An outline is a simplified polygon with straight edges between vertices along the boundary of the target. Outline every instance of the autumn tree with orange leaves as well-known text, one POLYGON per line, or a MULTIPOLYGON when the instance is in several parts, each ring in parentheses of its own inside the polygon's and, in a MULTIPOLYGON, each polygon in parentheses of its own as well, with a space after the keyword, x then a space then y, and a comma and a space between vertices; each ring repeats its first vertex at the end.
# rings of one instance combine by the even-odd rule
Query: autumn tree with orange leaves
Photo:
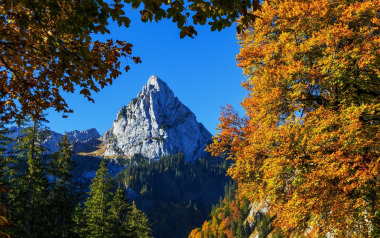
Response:
POLYGON ((236 60, 248 79, 243 85, 249 93, 242 103, 246 114, 240 118, 229 105, 222 111, 218 133, 209 149, 214 154, 225 152, 236 162, 228 173, 238 181, 240 191, 252 201, 259 200, 267 202, 272 215, 277 215, 274 224, 277 230, 281 229, 286 236, 299 236, 317 237, 327 235, 338 237, 378 237, 380 222, 379 196, 380 192, 380 0, 357 1, 351 0, 277 0, 264 2, 261 11, 253 12, 260 18, 238 37, 241 48, 236 60))

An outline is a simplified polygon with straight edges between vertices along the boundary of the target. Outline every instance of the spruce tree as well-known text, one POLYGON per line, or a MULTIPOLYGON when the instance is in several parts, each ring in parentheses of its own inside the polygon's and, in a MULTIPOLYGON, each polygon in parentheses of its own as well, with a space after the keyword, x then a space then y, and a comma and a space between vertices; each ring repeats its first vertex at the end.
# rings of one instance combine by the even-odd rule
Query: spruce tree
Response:
POLYGON ((13 236, 28 237, 50 237, 50 231, 47 225, 51 217, 49 217, 50 213, 47 209, 49 204, 47 199, 48 195, 48 182, 44 166, 43 157, 44 148, 42 147, 41 143, 46 136, 45 132, 47 132, 40 121, 33 120, 32 125, 22 130, 22 136, 17 138, 14 151, 16 154, 10 162, 9 169, 9 180, 11 187, 11 191, 9 194, 10 217, 16 226, 12 230, 13 236))
POLYGON ((70 228, 70 233, 73 238, 80 238, 85 237, 86 231, 86 218, 84 212, 84 208, 82 203, 79 203, 75 209, 75 210, 72 217, 72 224, 70 228))
POLYGON ((119 186, 111 202, 110 211, 110 218, 109 220, 111 224, 111 234, 110 238, 133 238, 133 231, 131 226, 129 222, 131 210, 131 208, 128 203, 123 191, 119 186))
POLYGON ((53 230, 54 236, 65 237, 70 237, 70 233, 71 217, 74 211, 75 207, 75 200, 74 189, 71 183, 72 174, 71 173, 75 163, 71 160, 71 156, 73 152, 66 133, 58 144, 59 148, 58 152, 54 153, 49 167, 50 169, 50 174, 53 180, 51 187, 50 196, 51 205, 52 203, 51 211, 55 219, 52 220, 53 226, 53 230))
POLYGON ((237 227, 237 233, 236 237, 239 238, 246 238, 247 236, 244 223, 244 220, 241 213, 239 213, 239 215, 237 227))
POLYGON ((89 197, 87 199, 85 203, 85 208, 84 212, 86 217, 86 237, 91 238, 101 238, 110 237, 111 229, 109 211, 111 205, 112 195, 112 182, 111 177, 106 167, 106 164, 104 160, 100 164, 100 168, 98 169, 90 187, 89 197))
POLYGON ((147 218, 143 212, 137 209, 135 204, 133 201, 132 205, 132 209, 130 214, 129 221, 130 227, 132 228, 133 234, 132 232, 132 237, 146 238, 150 238, 152 237, 150 224, 147 218))
POLYGON ((113 186, 110 174, 108 172, 105 161, 103 159, 90 187, 89 195, 85 203, 85 207, 82 215, 80 206, 77 208, 74 218, 74 232, 78 237, 99 238, 138 238, 152 238, 151 229, 148 220, 143 212, 137 209, 135 203, 130 207, 124 194, 122 189, 119 187, 114 195, 112 192, 113 186), (83 226, 83 220, 85 220, 85 224, 83 226))

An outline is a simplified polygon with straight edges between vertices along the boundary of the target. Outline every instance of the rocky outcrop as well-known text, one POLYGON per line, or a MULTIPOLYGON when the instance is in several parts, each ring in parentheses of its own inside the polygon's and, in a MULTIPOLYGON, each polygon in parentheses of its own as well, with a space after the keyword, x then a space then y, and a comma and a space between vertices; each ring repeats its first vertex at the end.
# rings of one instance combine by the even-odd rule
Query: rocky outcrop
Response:
MULTIPOLYGON (((66 133, 70 143, 72 143, 74 152, 77 153, 82 152, 86 152, 94 150, 95 147, 101 142, 97 140, 100 136, 101 136, 95 128, 90 128, 92 129, 88 129, 81 131, 76 130, 67 132, 66 133)), ((63 134, 58 133, 54 132, 50 132, 52 133, 43 141, 42 145, 46 147, 50 153, 52 153, 59 150, 58 144, 63 136, 63 134)))
POLYGON ((97 138, 98 138, 101 136, 95 128, 91 128, 89 129, 88 129, 81 131, 76 130, 67 132, 66 133, 68 137, 70 142, 75 141, 86 141, 90 139, 97 138))
POLYGON ((151 76, 142 90, 128 105, 121 108, 112 126, 101 138, 106 146, 104 156, 109 157, 123 156, 130 157, 138 154, 151 159, 156 159, 164 155, 173 154, 178 152, 182 152, 187 160, 193 160, 203 156, 205 147, 211 140, 212 136, 204 126, 196 120, 196 117, 189 108, 182 104, 165 82, 155 76, 151 76))
MULTIPOLYGON (((97 139, 101 136, 95 128, 85 130, 81 131, 76 130, 67 132, 66 133, 69 139, 69 142, 72 143, 74 152, 76 153, 81 152, 85 152, 94 150, 101 142, 97 139)), ((63 134, 52 131, 48 131, 48 135, 42 142, 42 146, 45 147, 46 151, 45 153, 48 154, 53 153, 59 150, 58 143, 62 140, 63 134)), ((18 137, 22 136, 22 132, 23 128, 14 126, 9 128, 9 130, 6 136, 13 140, 18 137)), ((12 150, 13 142, 8 147, 8 151, 12 150)))

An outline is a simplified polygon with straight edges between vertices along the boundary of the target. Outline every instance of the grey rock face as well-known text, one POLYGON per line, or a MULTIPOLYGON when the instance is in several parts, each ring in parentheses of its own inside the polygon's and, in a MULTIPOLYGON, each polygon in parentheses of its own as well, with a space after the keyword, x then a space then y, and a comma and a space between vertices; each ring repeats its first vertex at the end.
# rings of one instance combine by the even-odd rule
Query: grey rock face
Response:
POLYGON ((151 159, 156 159, 163 155, 173 154, 178 152, 182 152, 187 160, 193 160, 203 156, 205 147, 211 140, 212 136, 206 128, 201 123, 197 122, 195 115, 184 105, 179 100, 165 82, 155 76, 151 76, 142 90, 127 106, 123 106, 118 113, 117 117, 112 126, 100 139, 106 144, 105 156, 124 156, 131 157, 136 154, 140 154, 151 159))
MULTIPOLYGON (((101 136, 95 128, 85 130, 81 131, 76 130, 72 131, 66 133, 69 139, 69 142, 73 144, 73 148, 75 153, 82 152, 86 152, 91 148, 96 147, 100 142, 96 140, 101 136)), ((50 130, 50 135, 42 141, 42 146, 46 147, 46 154, 54 153, 59 150, 58 144, 61 140, 64 135, 50 130)), ((5 135, 11 139, 14 139, 21 136, 23 128, 14 126, 9 128, 9 132, 5 135)), ((7 150, 10 151, 14 143, 12 143, 7 150)))
MULTIPOLYGON (((70 143, 72 143, 74 152, 76 153, 81 152, 87 152, 89 146, 90 147, 96 146, 96 139, 100 137, 100 135, 96 129, 94 128, 90 128, 92 129, 88 129, 81 131, 76 130, 67 132, 66 133, 68 137, 70 143)), ((58 144, 61 140, 63 136, 62 134, 58 133, 52 131, 49 137, 44 140, 42 144, 47 150, 51 153, 55 152, 59 150, 58 144)))
POLYGON ((75 131, 70 131, 66 133, 68 137, 70 142, 77 140, 80 141, 85 141, 94 138, 98 138, 101 136, 95 128, 90 128, 92 129, 87 129, 82 131, 74 130, 75 131))

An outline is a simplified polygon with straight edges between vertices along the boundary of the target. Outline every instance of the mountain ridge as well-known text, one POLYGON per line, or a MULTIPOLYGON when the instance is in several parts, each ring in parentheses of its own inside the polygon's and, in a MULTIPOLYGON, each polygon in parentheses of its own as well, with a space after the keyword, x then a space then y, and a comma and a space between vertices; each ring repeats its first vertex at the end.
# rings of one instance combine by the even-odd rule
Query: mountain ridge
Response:
MULTIPOLYGON (((80 131, 78 130, 69 131, 64 133, 68 136, 69 142, 73 144, 73 149, 75 153, 91 150, 97 146, 94 145, 101 143, 97 139, 100 135, 96 128, 91 128, 80 131)), ((45 154, 50 154, 55 152, 59 150, 58 143, 62 140, 63 134, 47 129, 43 129, 48 131, 49 135, 43 140, 41 144, 46 150, 45 154)), ((7 137, 13 140, 22 135, 23 127, 16 126, 8 127, 8 131, 6 134, 7 137)), ((12 150, 13 142, 7 150, 9 151, 12 150)))

